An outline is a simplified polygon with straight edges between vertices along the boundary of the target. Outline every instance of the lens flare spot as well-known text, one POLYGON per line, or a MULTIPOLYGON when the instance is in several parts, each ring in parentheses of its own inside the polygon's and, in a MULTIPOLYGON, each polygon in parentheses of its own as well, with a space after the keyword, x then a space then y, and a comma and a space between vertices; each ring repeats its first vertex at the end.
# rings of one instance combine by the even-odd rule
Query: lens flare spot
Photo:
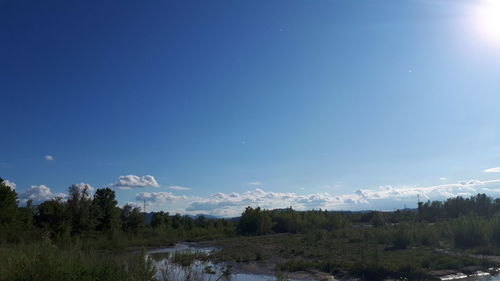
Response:
POLYGON ((478 31, 482 37, 486 40, 496 44, 500 45, 500 0, 482 0, 476 9, 474 19, 475 25, 478 31))

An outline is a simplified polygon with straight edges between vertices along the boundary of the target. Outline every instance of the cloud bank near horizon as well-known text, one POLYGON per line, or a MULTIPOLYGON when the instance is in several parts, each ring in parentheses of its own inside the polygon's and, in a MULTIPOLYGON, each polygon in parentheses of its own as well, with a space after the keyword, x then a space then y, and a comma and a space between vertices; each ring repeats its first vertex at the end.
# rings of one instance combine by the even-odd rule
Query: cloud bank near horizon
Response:
MULTIPOLYGON (((189 190, 189 188, 180 186, 165 186, 171 191, 162 191, 146 190, 136 193, 131 202, 127 201, 125 203, 142 207, 144 201, 148 207, 148 211, 161 211, 178 212, 182 214, 204 214, 225 217, 239 216, 244 209, 248 206, 270 209, 292 207, 298 210, 320 209, 335 210, 391 210, 395 208, 416 207, 417 198, 422 201, 433 200, 440 200, 457 196, 469 197, 478 193, 485 193, 491 196, 500 196, 500 179, 493 180, 466 180, 455 183, 445 183, 433 186, 396 186, 388 185, 370 189, 358 189, 351 193, 339 194, 333 194, 326 192, 299 194, 292 192, 275 192, 255 186, 254 189, 239 193, 235 192, 229 193, 218 192, 209 196, 197 196, 178 194, 189 190)), ((18 191, 21 205, 31 199, 36 204, 59 197, 65 200, 68 194, 52 192, 47 185, 32 185, 22 192, 18 191)), ((141 177, 133 175, 119 177, 119 181, 111 186, 118 187, 116 197, 120 198, 120 189, 126 189, 150 187, 160 187, 155 178, 149 175, 141 177)), ((92 194, 95 189, 87 183, 80 183, 75 185, 80 189, 87 187, 92 194)), ((7 183, 15 187, 15 183, 9 182, 7 183)))
POLYGON ((492 168, 486 169, 483 171, 486 173, 500 173, 500 167, 496 167, 492 168))
POLYGON ((208 197, 176 195, 169 192, 142 192, 137 194, 136 200, 141 201, 145 200, 153 210, 171 210, 174 203, 182 205, 185 214, 204 214, 225 217, 239 216, 246 206, 258 207, 269 209, 291 207, 298 210, 318 209, 339 210, 363 210, 370 209, 389 210, 395 208, 402 208, 408 202, 416 205, 417 198, 423 201, 430 200, 442 200, 447 198, 459 196, 468 197, 480 193, 485 193, 489 195, 500 195, 500 179, 484 181, 476 180, 469 180, 456 183, 422 187, 414 186, 405 186, 397 187, 388 185, 379 187, 375 189, 359 189, 350 194, 333 195, 326 192, 322 193, 302 194, 266 191, 259 188, 241 193, 216 193, 208 197))

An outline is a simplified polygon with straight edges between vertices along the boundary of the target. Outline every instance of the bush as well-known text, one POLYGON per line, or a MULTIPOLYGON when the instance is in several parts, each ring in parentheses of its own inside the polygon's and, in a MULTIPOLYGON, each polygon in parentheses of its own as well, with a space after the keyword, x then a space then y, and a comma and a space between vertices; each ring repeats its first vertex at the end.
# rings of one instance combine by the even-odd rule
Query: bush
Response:
POLYGON ((490 240, 491 243, 496 246, 500 246, 500 218, 498 217, 497 217, 493 220, 492 225, 492 230, 490 240))
POLYGON ((487 244, 487 240, 488 234, 487 224, 483 222, 483 220, 475 216, 466 216, 458 219, 455 224, 454 233, 453 237, 454 241, 455 247, 464 249, 483 246, 487 244))
POLYGON ((393 247, 396 249, 406 249, 411 243, 411 236, 408 230, 401 228, 399 230, 394 233, 392 241, 393 247))
POLYGON ((59 280, 71 281, 152 281, 154 273, 150 263, 146 260, 142 254, 136 255, 108 255, 105 253, 85 252, 74 249, 60 249, 48 243, 40 243, 29 245, 18 245, 12 248, 4 247, 0 248, 0 280, 19 281, 61 281, 59 280))

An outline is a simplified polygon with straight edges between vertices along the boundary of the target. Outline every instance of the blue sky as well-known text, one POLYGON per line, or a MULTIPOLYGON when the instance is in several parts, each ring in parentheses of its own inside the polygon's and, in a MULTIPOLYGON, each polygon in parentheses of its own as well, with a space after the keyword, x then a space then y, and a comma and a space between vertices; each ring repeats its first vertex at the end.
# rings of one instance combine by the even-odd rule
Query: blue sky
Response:
POLYGON ((416 205, 416 195, 432 199, 485 192, 495 196, 500 192, 500 174, 484 170, 500 166, 500 22, 494 20, 496 14, 500 19, 500 5, 492 4, 494 0, 460 1, 455 0, 365 1, 358 0, 278 1, 222 1, 79 1, 0 1, 0 103, 2 110, 0 148, 0 176, 14 183, 21 198, 46 199, 66 192, 70 184, 87 183, 95 188, 113 186, 121 203, 139 203, 146 197, 151 210, 235 215, 247 204, 275 207, 292 205, 298 208, 361 209, 390 209, 416 205))

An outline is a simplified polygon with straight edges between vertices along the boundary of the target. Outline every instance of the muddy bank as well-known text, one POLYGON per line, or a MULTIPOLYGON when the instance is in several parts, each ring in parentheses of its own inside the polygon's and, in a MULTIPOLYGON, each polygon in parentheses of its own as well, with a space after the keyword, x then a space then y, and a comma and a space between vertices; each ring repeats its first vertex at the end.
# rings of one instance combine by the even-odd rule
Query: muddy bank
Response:
POLYGON ((154 257, 157 266, 161 266, 166 263, 171 264, 170 258, 177 253, 182 253, 187 251, 202 252, 209 255, 210 258, 199 264, 195 262, 193 266, 201 268, 211 268, 213 274, 219 274, 229 267, 233 280, 256 281, 281 280, 284 274, 289 279, 294 281, 315 280, 335 281, 336 279, 330 274, 317 271, 277 272, 275 263, 271 261, 249 262, 237 262, 217 259, 217 254, 222 248, 213 241, 205 242, 181 243, 177 244, 173 247, 159 248, 148 251, 148 254, 154 257))
MULTIPOLYGON (((223 262, 232 267, 234 273, 238 273, 275 276, 278 272, 276 269, 277 265, 286 261, 286 259, 276 256, 272 256, 271 258, 267 257, 258 261, 231 261, 218 259, 216 262, 223 262)), ((345 272, 339 275, 343 277, 335 277, 334 275, 316 270, 308 270, 306 271, 282 272, 291 279, 300 280, 316 280, 335 281, 339 280, 348 281, 353 281, 357 279, 347 275, 345 272)), ((195 248, 205 248, 224 249, 228 242, 227 240, 215 240, 211 241, 203 241, 189 244, 195 248)), ((266 248, 271 251, 273 247, 262 245, 258 248, 266 248)), ((288 234, 278 234, 276 235, 269 235, 275 237, 284 236, 288 234)))
MULTIPOLYGON (((280 269, 292 278, 297 279, 333 280, 333 276, 339 280, 355 280, 349 269, 360 259, 359 248, 352 247, 353 243, 347 241, 333 240, 329 243, 337 243, 337 247, 328 252, 316 246, 311 247, 304 245, 303 236, 295 235, 280 234, 257 237, 249 237, 238 239, 228 239, 199 242, 195 247, 213 247, 221 249, 220 255, 216 256, 218 260, 226 262, 232 266, 236 272, 249 272, 255 274, 264 274, 271 275, 275 273, 276 269, 280 269), (332 263, 331 268, 320 267, 322 262, 342 260, 346 263, 332 263), (348 250, 339 251, 344 245, 351 246, 348 250), (318 253, 314 251, 321 251, 322 256, 315 258, 318 253), (287 266, 294 267, 293 270, 287 270, 287 266)), ((466 257, 477 260, 470 265, 447 269, 434 270, 430 267, 427 271, 421 272, 419 276, 407 277, 410 279, 415 278, 419 280, 423 278, 430 280, 452 280, 464 278, 468 280, 491 280, 483 277, 497 274, 496 267, 500 257, 490 256, 470 255, 466 257)), ((462 261, 459 259, 465 256, 454 253, 430 248, 424 250, 412 248, 397 251, 381 249, 377 253, 385 255, 389 258, 397 257, 399 261, 409 260, 411 265, 419 265, 423 262, 432 262, 439 258, 446 262, 462 261), (413 257, 417 257, 423 254, 427 255, 425 259, 413 260, 413 257)), ((393 273, 386 271, 387 275, 400 280, 393 273)), ((401 272, 401 276, 408 276, 407 274, 401 272)), ((365 263, 371 263, 369 258, 365 263)))

